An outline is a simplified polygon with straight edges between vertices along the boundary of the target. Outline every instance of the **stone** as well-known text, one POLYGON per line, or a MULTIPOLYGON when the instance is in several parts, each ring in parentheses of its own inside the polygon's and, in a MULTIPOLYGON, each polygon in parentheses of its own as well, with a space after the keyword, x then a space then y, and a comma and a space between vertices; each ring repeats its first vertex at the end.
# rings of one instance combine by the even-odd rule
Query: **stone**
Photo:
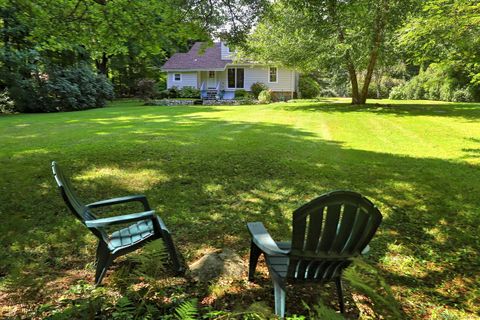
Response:
POLYGON ((207 282, 221 278, 223 279, 227 278, 230 279, 235 278, 240 279, 243 275, 246 269, 245 263, 239 255, 230 249, 225 248, 223 249, 214 251, 206 254, 189 266, 189 275, 195 280, 199 282, 207 282))
POLYGON ((163 99, 159 100, 152 100, 145 103, 145 105, 160 106, 177 106, 194 105, 196 100, 199 100, 197 99, 188 100, 178 99, 163 99))
POLYGON ((242 103, 238 100, 203 100, 203 105, 208 106, 233 105, 239 105, 242 103))

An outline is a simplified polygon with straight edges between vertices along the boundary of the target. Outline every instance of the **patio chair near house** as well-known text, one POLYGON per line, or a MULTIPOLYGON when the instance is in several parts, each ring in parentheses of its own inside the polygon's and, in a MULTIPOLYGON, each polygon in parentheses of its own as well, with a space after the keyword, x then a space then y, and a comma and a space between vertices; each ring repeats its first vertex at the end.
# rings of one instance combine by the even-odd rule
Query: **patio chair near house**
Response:
POLYGON ((344 313, 344 305, 342 284, 341 279, 343 270, 351 264, 354 258, 366 253, 369 249, 368 244, 374 235, 382 219, 381 213, 368 199, 357 193, 349 191, 335 191, 323 195, 304 205, 293 212, 293 226, 291 242, 275 242, 261 222, 254 222, 246 224, 251 235, 251 247, 249 267, 249 280, 253 282, 255 271, 259 256, 263 253, 274 286, 275 308, 275 313, 283 319, 285 312, 286 285, 298 282, 313 282, 324 283, 332 280, 336 284, 340 311, 344 313))
POLYGON ((52 164, 52 170, 61 194, 67 206, 70 210, 99 240, 96 255, 96 265, 95 284, 100 285, 108 269, 113 262, 115 258, 124 255, 141 247, 150 241, 158 239, 163 239, 177 274, 182 274, 184 269, 172 240, 171 234, 160 217, 158 217, 150 207, 146 197, 143 195, 135 195, 99 201, 89 204, 84 204, 76 195, 69 181, 60 168, 58 164, 54 161, 52 164), (98 218, 92 211, 92 209, 119 204, 128 202, 140 202, 143 206, 144 212, 123 215, 104 218, 98 218), (119 225, 128 225, 109 234, 106 229, 108 227, 118 226, 119 225))

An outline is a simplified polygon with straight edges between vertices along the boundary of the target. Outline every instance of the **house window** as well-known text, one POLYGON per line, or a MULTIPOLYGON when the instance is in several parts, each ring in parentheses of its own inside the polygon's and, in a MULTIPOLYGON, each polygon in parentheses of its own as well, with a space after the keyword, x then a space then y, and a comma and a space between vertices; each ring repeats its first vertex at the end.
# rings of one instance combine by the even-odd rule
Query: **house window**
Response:
POLYGON ((181 74, 179 73, 175 73, 174 76, 174 81, 181 81, 181 74))
POLYGON ((269 82, 274 83, 278 82, 278 80, 277 75, 278 71, 277 67, 270 67, 269 70, 269 82))
POLYGON ((244 88, 244 69, 242 68, 229 68, 227 72, 227 84, 228 88, 234 89, 237 88, 244 88))
POLYGON ((215 77, 215 71, 209 71, 209 77, 210 79, 214 79, 215 77))

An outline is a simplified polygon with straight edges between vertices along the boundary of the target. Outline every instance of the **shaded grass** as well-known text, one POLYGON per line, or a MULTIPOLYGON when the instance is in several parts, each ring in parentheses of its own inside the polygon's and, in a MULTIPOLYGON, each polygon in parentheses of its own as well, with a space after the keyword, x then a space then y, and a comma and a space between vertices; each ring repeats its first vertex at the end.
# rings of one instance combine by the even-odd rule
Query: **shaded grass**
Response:
POLYGON ((88 269, 93 259, 95 240, 67 211, 55 189, 50 170, 50 160, 56 160, 70 173, 81 197, 87 202, 132 193, 145 193, 153 206, 175 233, 175 240, 187 259, 192 262, 205 247, 231 247, 246 255, 249 245, 245 222, 262 220, 277 239, 289 239, 291 211, 321 193, 334 189, 351 189, 363 193, 379 206, 385 217, 382 227, 372 243, 372 254, 369 259, 380 267, 410 318, 430 317, 444 308, 466 317, 480 313, 479 239, 480 211, 480 105, 405 101, 374 101, 365 107, 351 106, 341 98, 261 106, 179 107, 147 107, 133 101, 116 102, 107 108, 80 112, 1 116, 0 121, 0 191, 0 241, 4 250, 0 252, 3 300, 9 302, 2 312, 10 314, 22 302, 32 307, 50 299, 44 284, 62 277, 72 270, 88 269), (13 279, 14 270, 33 280, 29 287, 19 290, 13 279))

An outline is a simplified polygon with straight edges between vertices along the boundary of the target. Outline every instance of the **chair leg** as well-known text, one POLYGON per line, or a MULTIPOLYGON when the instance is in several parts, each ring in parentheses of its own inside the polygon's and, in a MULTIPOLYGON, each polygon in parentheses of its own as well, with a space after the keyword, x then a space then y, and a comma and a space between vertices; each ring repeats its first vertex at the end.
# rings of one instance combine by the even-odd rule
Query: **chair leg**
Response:
POLYGON ((254 275, 258 261, 259 258, 262 252, 254 243, 252 240, 251 245, 250 253, 249 266, 248 280, 253 282, 254 278, 254 275))
POLYGON ((279 282, 273 280, 274 289, 275 309, 275 314, 281 318, 282 319, 284 318, 285 314, 285 307, 286 293, 285 289, 281 286, 279 282))
POLYGON ((335 281, 335 282, 337 289, 337 293, 339 301, 339 305, 340 311, 342 314, 345 313, 344 300, 343 293, 343 289, 341 279, 339 276, 335 281))
POLYGON ((185 269, 183 265, 180 260, 179 255, 174 245, 173 240, 170 234, 167 230, 162 230, 162 237, 164 241, 168 251, 174 267, 174 269, 177 275, 182 275, 185 273, 185 269))
POLYGON ((109 267, 112 263, 113 262, 113 258, 110 253, 108 249, 104 243, 100 242, 97 249, 97 253, 96 262, 97 262, 95 278, 95 284, 96 286, 100 285, 109 267))

